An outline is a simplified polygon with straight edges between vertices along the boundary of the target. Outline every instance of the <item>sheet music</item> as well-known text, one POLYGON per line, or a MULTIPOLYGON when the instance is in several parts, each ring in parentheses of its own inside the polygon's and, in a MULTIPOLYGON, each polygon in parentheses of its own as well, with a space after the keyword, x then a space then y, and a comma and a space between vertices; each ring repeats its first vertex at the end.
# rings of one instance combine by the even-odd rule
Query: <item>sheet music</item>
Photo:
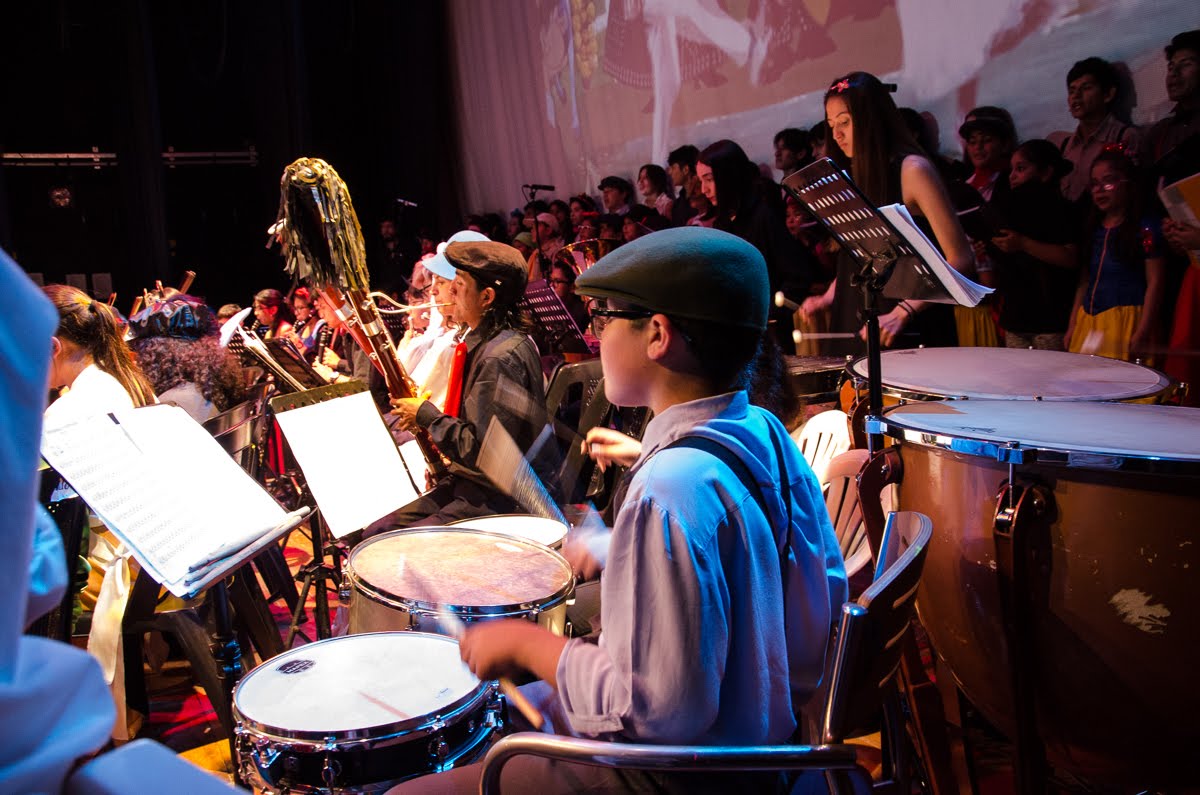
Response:
POLYGON ((120 539, 129 546, 140 564, 159 582, 180 597, 189 593, 185 581, 191 567, 240 550, 288 519, 283 509, 231 459, 212 437, 179 407, 160 405, 89 417, 74 423, 44 429, 41 453, 120 539))
MULTIPOLYGON (((903 204, 893 204, 879 208, 880 212, 904 238, 931 270, 937 279, 947 290, 956 303, 966 306, 974 306, 994 290, 978 284, 967 278, 951 267, 939 251, 916 224, 908 210, 903 204)), ((919 299, 922 296, 902 296, 919 299)))
MULTIPOLYGON (((314 404, 278 412, 276 418, 289 443, 331 533, 338 538, 360 529, 415 500, 421 494, 414 486, 404 462, 369 392, 364 391, 314 404)), ((424 478, 422 474, 417 482, 423 492, 424 478)))
POLYGON ((923 300, 974 306, 993 290, 974 283, 953 269, 913 220, 906 207, 896 204, 875 209, 844 172, 828 158, 823 158, 783 178, 782 185, 819 219, 842 245, 861 256, 896 256, 896 267, 882 290, 887 298, 923 300))

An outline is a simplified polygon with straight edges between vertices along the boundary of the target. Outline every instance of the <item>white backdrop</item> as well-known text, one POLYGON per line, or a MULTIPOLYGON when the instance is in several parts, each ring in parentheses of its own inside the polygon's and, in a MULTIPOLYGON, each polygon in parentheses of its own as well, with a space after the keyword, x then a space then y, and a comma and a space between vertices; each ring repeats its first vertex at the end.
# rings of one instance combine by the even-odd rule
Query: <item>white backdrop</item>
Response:
POLYGON ((1200 26, 1195 0, 451 0, 450 11, 463 178, 462 203, 468 212, 507 209, 522 205, 522 183, 554 184, 560 199, 581 191, 594 194, 601 177, 614 173, 633 180, 642 162, 665 163, 667 151, 688 142, 702 147, 723 137, 735 140, 758 162, 772 163, 772 136, 785 126, 809 127, 822 118, 821 97, 833 77, 860 68, 900 84, 896 103, 934 112, 940 122, 943 151, 959 151, 956 130, 965 112, 977 104, 1001 105, 1012 112, 1021 138, 1040 137, 1075 126, 1066 109, 1065 74, 1073 62, 1095 54, 1128 67, 1135 89, 1134 122, 1145 123, 1166 115, 1164 46, 1173 34, 1200 26))

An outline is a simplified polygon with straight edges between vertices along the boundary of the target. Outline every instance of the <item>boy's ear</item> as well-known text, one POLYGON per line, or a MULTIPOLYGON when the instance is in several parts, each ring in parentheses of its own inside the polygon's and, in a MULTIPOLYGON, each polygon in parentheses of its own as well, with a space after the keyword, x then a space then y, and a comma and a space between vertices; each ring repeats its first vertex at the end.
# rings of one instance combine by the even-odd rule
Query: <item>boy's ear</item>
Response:
POLYGON ((645 339, 648 358, 660 362, 668 355, 672 336, 674 329, 669 326, 669 321, 662 315, 654 315, 646 321, 646 328, 648 332, 645 339))

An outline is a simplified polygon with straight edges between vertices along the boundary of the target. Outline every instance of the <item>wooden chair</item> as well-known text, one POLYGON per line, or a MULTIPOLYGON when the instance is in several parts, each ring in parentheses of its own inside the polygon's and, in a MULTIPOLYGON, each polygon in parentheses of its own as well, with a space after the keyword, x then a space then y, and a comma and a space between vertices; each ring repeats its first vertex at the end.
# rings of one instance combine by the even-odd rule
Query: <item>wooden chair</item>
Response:
POLYGON ((503 766, 511 757, 527 754, 598 767, 681 772, 786 770, 793 771, 824 771, 832 791, 861 793, 873 789, 868 772, 858 763, 859 748, 844 742, 855 731, 872 725, 882 712, 885 780, 873 787, 907 794, 905 743, 896 679, 903 640, 909 629, 918 584, 932 533, 932 522, 923 513, 907 512, 891 514, 885 536, 879 577, 856 601, 843 604, 822 720, 821 746, 786 745, 745 747, 723 746, 675 746, 606 742, 537 733, 517 733, 501 739, 486 753, 480 785, 483 795, 498 793, 503 766))

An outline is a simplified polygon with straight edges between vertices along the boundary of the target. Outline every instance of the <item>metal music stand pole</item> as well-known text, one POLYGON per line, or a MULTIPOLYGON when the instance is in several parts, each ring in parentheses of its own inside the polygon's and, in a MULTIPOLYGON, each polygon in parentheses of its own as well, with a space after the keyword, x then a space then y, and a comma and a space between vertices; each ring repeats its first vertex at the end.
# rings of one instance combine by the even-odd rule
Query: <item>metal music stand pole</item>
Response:
MULTIPOLYGON (((233 628, 227 584, 224 578, 209 588, 208 594, 213 613, 214 629, 211 648, 222 690, 220 696, 232 712, 233 692, 241 674, 241 648, 233 628)), ((233 771, 233 783, 238 786, 243 786, 236 746, 237 732, 230 731, 228 738, 231 764, 233 771)))
MULTIPOLYGON (((879 302, 884 286, 890 277, 898 259, 893 251, 873 256, 852 279, 851 284, 861 289, 864 301, 863 317, 867 327, 868 399, 868 431, 877 426, 873 421, 881 420, 883 410, 882 389, 881 340, 879 320, 879 302)), ((867 438, 869 455, 873 456, 883 448, 883 436, 877 432, 869 432, 867 438)))
MULTIPOLYGON (((284 645, 285 649, 290 649, 299 630, 300 619, 303 615, 310 589, 316 584, 315 627, 318 640, 331 637, 331 623, 329 607, 327 581, 332 581, 336 586, 340 581, 340 568, 335 549, 331 549, 334 563, 330 565, 325 562, 326 544, 326 528, 318 508, 312 514, 309 524, 309 531, 313 554, 313 559, 298 572, 297 577, 302 583, 298 601, 293 613, 284 645)), ((328 546, 334 548, 332 543, 328 546)))

